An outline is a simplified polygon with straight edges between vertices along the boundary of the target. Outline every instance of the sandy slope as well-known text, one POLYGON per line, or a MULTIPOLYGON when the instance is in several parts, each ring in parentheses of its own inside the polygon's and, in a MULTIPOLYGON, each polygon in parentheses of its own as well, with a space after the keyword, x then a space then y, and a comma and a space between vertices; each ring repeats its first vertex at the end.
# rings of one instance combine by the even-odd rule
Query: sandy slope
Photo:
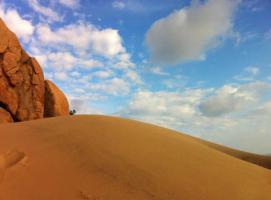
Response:
POLYGON ((159 127, 123 119, 100 116, 76 116, 41 120, 0 126, 0 178, 0 200, 74 200, 78 199, 101 200, 205 200, 271 200, 271 171, 262 167, 246 162, 219 151, 222 151, 236 156, 247 155, 241 151, 235 155, 234 150, 211 144, 159 127))
MULTIPOLYGON (((245 152, 237 150, 220 145, 209 142, 195 138, 197 140, 203 144, 204 144, 212 148, 225 153, 227 154, 243 160, 249 162, 259 165, 268 169, 271 169, 271 156, 263 155, 259 155, 247 152, 245 152)), ((271 143, 270 145, 270 152, 271 150, 271 143)))

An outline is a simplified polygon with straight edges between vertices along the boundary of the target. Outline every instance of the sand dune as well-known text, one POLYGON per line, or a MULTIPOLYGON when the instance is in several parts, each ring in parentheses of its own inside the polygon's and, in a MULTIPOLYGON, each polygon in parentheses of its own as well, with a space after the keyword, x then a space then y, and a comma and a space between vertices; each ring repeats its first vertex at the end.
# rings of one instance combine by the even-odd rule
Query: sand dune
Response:
POLYGON ((78 199, 101 200, 271 200, 271 170, 265 168, 270 167, 269 157, 260 156, 230 149, 194 138, 163 128, 138 122, 111 117, 99 116, 74 116, 48 119, 12 124, 0 125, 0 131, 0 192, 0 199, 7 200, 71 200, 78 199), (253 164, 254 162, 265 167, 253 164))
MULTIPOLYGON (((240 159, 257 165, 264 167, 268 169, 271 169, 271 156, 263 155, 259 155, 251 153, 238 150, 237 150, 220 145, 209 142, 195 138, 197 140, 203 144, 204 144, 212 148, 225 153, 229 155, 233 156, 240 159)), ((271 148, 270 149, 271 151, 271 148)))
POLYGON ((206 141, 192 136, 186 135, 186 137, 190 137, 191 139, 201 143, 202 144, 206 145, 211 148, 237 158, 254 164, 261 166, 268 169, 271 169, 271 156, 267 155, 260 155, 252 153, 239 150, 238 150, 221 145, 206 141))

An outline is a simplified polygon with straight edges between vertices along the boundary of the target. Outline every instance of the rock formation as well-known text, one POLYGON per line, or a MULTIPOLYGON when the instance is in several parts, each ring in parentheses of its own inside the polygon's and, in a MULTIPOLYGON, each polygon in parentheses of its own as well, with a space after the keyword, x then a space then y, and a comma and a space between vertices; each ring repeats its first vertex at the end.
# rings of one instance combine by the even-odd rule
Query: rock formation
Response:
POLYGON ((6 123, 13 122, 13 119, 9 112, 4 109, 0 107, 0 123, 6 123))
MULTIPOLYGON (((12 117, 12 121, 23 121, 37 119, 44 117, 45 82, 43 72, 39 64, 36 59, 29 56, 22 48, 15 34, 9 30, 2 20, 0 18, 0 106, 1 110, 0 119, 0 123, 8 121, 8 113, 12 117)), ((51 113, 50 117, 55 116, 63 115, 69 112, 68 107, 66 103, 62 106, 60 102, 53 103, 58 106, 58 110, 64 110, 67 109, 66 112, 62 111, 62 112, 51 113)), ((63 102, 61 98, 55 98, 57 102, 58 99, 63 102)), ((50 107, 47 102, 47 108, 50 107)), ((63 93, 62 97, 66 98, 63 93)))
POLYGON ((69 113, 69 106, 68 101, 65 95, 64 94, 55 84, 48 80, 46 80, 45 83, 45 109, 44 116, 46 117, 50 117, 68 115, 69 113))

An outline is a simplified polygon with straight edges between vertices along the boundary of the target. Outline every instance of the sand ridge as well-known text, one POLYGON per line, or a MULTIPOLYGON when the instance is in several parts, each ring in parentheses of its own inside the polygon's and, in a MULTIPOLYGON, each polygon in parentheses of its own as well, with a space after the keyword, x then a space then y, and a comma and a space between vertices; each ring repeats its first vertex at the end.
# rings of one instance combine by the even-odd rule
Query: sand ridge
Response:
MULTIPOLYGON (((237 200, 270 200, 271 186, 271 171, 262 167, 234 157, 234 149, 230 153, 221 147, 214 147, 201 141, 171 130, 135 121, 105 116, 76 116, 72 117, 61 117, 13 124, 1 125, 0 142, 0 153, 16 147, 31 158, 31 163, 24 168, 16 165, 8 170, 4 180, 0 186, 0 199, 21 200, 47 199, 54 200, 61 199, 70 200, 74 199, 125 200, 178 200, 182 199, 189 200, 226 200, 230 199, 237 200)), ((242 155, 247 155, 244 151, 242 155)))

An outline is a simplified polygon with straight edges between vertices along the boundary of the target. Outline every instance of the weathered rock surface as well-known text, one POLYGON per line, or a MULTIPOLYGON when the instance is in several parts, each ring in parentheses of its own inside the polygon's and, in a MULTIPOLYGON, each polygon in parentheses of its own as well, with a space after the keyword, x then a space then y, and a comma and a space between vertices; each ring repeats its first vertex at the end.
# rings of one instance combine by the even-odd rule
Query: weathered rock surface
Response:
POLYGON ((13 122, 13 119, 9 112, 4 109, 0 107, 0 124, 3 123, 8 123, 13 122))
MULTIPOLYGON (((15 34, 11 32, 0 18, 0 107, 9 113, 14 121, 23 121, 37 119, 44 117, 45 84, 43 72, 39 64, 36 59, 29 56, 22 48, 15 34)), ((49 98, 50 101, 55 103, 52 106, 55 116, 63 115, 64 113, 69 112, 67 104, 63 108, 61 106, 64 101, 62 96, 66 97, 59 89, 54 96, 53 100, 49 98)), ((49 102, 45 106, 50 108, 49 102)))
POLYGON ((47 117, 52 117, 69 115, 69 106, 68 101, 66 97, 62 91, 52 82, 48 80, 46 80, 45 83, 45 105, 44 116, 47 117))
POLYGON ((12 116, 15 121, 22 121, 34 119, 42 118, 44 113, 44 78, 42 70, 38 63, 35 59, 28 56, 26 52, 24 52, 15 34, 8 30, 8 29, 0 18, 0 103, 5 106, 5 108, 12 116))

